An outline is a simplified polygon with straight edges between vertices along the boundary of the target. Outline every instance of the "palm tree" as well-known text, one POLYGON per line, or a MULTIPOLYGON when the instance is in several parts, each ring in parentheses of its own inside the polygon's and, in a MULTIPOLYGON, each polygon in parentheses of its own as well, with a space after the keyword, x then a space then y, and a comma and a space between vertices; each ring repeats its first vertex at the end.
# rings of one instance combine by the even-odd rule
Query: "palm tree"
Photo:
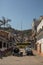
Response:
POLYGON ((6 27, 10 30, 11 26, 11 25, 7 23, 12 21, 9 19, 4 18, 6 17, 2 17, 2 20, 0 20, 0 30, 2 26, 4 31, 6 27), (4 26, 4 27, 3 28, 3 26, 4 26))
POLYGON ((2 20, 0 20, 0 27, 3 25, 2 20))
POLYGON ((7 23, 6 26, 7 28, 11 28, 11 25, 7 23))
POLYGON ((5 19, 5 17, 2 17, 2 25, 3 23, 5 29, 6 24, 9 24, 7 23, 12 21, 9 19, 5 19))

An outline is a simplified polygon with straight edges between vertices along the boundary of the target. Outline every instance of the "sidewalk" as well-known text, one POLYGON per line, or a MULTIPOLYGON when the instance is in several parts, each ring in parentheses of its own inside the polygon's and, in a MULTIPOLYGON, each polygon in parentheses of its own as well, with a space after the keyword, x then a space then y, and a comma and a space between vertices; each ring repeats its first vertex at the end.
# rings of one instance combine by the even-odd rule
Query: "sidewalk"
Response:
POLYGON ((43 63, 43 56, 41 56, 41 55, 37 53, 37 51, 33 49, 33 53, 36 57, 34 58, 36 58, 40 61, 39 62, 43 63))

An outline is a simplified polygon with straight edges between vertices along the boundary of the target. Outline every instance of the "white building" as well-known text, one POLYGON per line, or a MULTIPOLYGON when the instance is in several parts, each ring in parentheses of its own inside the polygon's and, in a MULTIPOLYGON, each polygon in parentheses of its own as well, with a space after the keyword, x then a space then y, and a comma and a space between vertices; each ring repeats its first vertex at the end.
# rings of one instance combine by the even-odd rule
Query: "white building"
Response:
POLYGON ((40 21, 39 19, 33 19, 32 26, 32 34, 30 39, 31 39, 32 46, 35 50, 36 49, 36 45, 35 42, 36 44, 36 40, 37 30, 37 26, 39 25, 40 21))
POLYGON ((32 26, 32 31, 35 32, 37 31, 37 27, 40 22, 39 20, 35 19, 33 19, 32 26))
POLYGON ((37 27, 37 40, 36 45, 37 43, 37 49, 38 53, 42 54, 43 56, 43 18, 42 18, 38 26, 37 27))

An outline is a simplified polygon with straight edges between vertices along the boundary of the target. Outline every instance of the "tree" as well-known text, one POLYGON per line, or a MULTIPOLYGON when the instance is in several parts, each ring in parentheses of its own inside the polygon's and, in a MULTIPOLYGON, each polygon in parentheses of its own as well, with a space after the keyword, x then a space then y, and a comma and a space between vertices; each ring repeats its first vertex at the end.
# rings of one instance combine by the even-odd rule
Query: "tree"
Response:
POLYGON ((3 25, 2 20, 0 20, 0 27, 3 25))
POLYGON ((0 24, 1 22, 0 26, 4 25, 4 29, 6 25, 7 24, 9 24, 7 23, 12 21, 9 19, 4 18, 6 17, 2 17, 2 20, 0 20, 0 24))
POLYGON ((7 28, 11 28, 11 25, 7 23, 7 25, 6 23, 7 28))

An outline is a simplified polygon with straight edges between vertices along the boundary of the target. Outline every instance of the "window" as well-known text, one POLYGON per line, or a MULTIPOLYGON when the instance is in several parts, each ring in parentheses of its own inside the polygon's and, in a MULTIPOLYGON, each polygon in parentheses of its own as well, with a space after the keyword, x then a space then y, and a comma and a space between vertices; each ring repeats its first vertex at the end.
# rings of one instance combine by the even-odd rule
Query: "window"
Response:
POLYGON ((10 43, 10 46, 12 46, 12 43, 10 43))
POLYGON ((43 25, 42 28, 43 30, 43 25))
POLYGON ((5 44, 4 42, 3 47, 6 47, 6 43, 5 44))
POLYGON ((0 41, 0 48, 2 48, 2 41, 0 41))
POLYGON ((9 48, 9 44, 7 44, 7 48, 9 48))

